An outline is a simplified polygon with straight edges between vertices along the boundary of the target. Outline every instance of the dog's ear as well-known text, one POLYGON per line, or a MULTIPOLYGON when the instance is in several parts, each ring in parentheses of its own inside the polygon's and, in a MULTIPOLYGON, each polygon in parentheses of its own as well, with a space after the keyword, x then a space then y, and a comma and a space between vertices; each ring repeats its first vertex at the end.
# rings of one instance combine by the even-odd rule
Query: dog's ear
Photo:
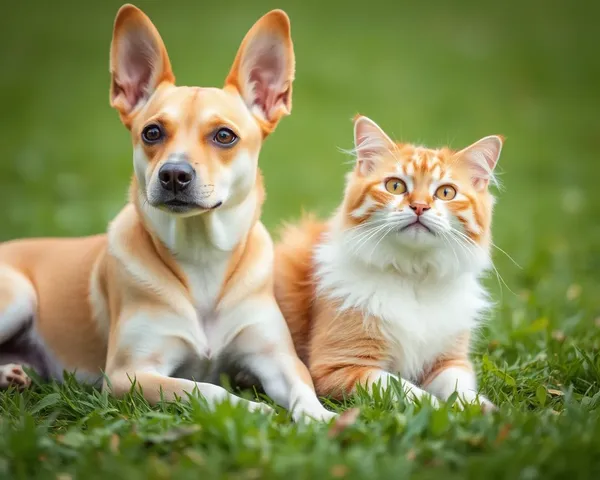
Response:
POLYGON ((121 7, 117 14, 114 25, 110 54, 110 70, 111 76, 110 103, 120 114, 123 123, 129 127, 132 114, 147 101, 158 86, 163 82, 175 82, 166 48, 156 28, 147 16, 135 6, 127 4, 121 7))
POLYGON ((235 88, 243 98, 246 104, 261 126, 265 135, 274 130, 281 117, 290 114, 292 102, 292 83, 294 79, 295 61, 290 29, 290 22, 286 13, 281 10, 273 10, 258 20, 246 35, 238 51, 232 67, 225 83, 225 88, 235 88))

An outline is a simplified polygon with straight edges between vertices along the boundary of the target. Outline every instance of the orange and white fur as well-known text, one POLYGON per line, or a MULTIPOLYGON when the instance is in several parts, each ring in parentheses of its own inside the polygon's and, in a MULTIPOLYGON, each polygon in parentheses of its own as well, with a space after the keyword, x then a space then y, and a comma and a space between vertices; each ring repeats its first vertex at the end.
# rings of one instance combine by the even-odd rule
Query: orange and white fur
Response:
POLYGON ((326 420, 335 416, 318 402, 308 371, 296 355, 289 331, 273 296, 273 243, 259 219, 264 196, 262 177, 257 165, 261 144, 282 117, 290 113, 295 62, 288 15, 276 9, 257 21, 244 39, 223 88, 176 87, 169 59, 161 37, 147 16, 134 6, 124 5, 115 20, 110 59, 112 80, 110 100, 132 137, 134 173, 130 189, 130 201, 112 222, 106 235, 72 239, 34 239, 4 243, 0 249, 0 384, 28 385, 28 380, 21 367, 27 364, 45 378, 61 379, 63 370, 72 371, 83 381, 102 384, 102 370, 113 393, 120 396, 129 391, 134 379, 150 403, 187 396, 196 390, 212 404, 225 398, 253 409, 272 410, 265 404, 243 400, 215 384, 221 372, 239 368, 255 377, 274 400, 292 411, 295 419, 309 417, 326 420))
POLYGON ((395 142, 370 119, 360 116, 355 119, 355 139, 356 167, 348 176, 343 202, 329 222, 319 222, 309 217, 298 225, 286 227, 276 248, 275 265, 275 295, 292 333, 298 354, 309 367, 318 394, 337 397, 353 392, 358 384, 370 389, 375 383, 387 388, 392 378, 399 381, 408 399, 427 397, 434 404, 457 391, 462 404, 479 401, 484 408, 492 408, 492 404, 477 392, 476 378, 469 358, 469 338, 489 305, 488 297, 478 279, 491 264, 489 249, 493 199, 488 189, 503 143, 502 137, 489 136, 458 152, 447 148, 433 149, 395 142))

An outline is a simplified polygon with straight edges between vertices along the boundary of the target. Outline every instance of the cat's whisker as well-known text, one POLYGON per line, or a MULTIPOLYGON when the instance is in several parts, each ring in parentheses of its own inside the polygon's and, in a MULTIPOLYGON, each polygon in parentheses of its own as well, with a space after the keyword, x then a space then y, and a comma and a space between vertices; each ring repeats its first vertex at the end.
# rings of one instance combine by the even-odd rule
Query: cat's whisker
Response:
POLYGON ((364 224, 365 229, 360 229, 357 232, 353 232, 352 229, 346 230, 345 243, 349 243, 359 241, 363 238, 369 235, 374 229, 379 227, 385 225, 385 222, 375 222, 377 223, 364 224), (347 234, 350 233, 350 235, 347 234))
POLYGON ((448 233, 447 233, 440 229, 437 233, 439 234, 442 239, 448 246, 448 247, 452 252, 454 256, 458 267, 460 264, 460 262, 457 255, 455 250, 450 242, 449 236, 448 233))
POLYGON ((357 245, 355 249, 351 252, 355 254, 359 252, 362 247, 366 245, 368 241, 374 237, 376 235, 382 230, 387 227, 387 224, 383 224, 375 229, 372 233, 362 240, 359 245, 357 245))
POLYGON ((468 249, 466 245, 462 242, 461 243, 460 239, 452 235, 452 232, 445 232, 445 235, 446 233, 448 239, 451 240, 460 247, 461 251, 464 252, 465 256, 467 260, 471 259, 475 259, 475 254, 472 250, 468 249))
POLYGON ((371 261, 373 255, 376 249, 382 240, 395 228, 396 228, 396 225, 392 224, 394 225, 390 225, 388 229, 383 233, 379 239, 375 244, 372 249, 369 255, 369 261, 371 261))
MULTIPOLYGON (((447 226, 440 220, 434 217, 428 218, 428 223, 431 227, 432 233, 439 236, 444 240, 454 255, 457 262, 457 267, 460 263, 457 254, 455 250, 449 240, 455 240, 450 234, 449 232, 446 232, 447 226)), ((456 242, 463 250, 468 255, 472 253, 465 248, 460 242, 456 242)))
POLYGON ((494 248, 495 248, 505 255, 516 267, 522 270, 524 268, 521 266, 515 261, 513 257, 509 255, 506 251, 499 247, 493 242, 490 242, 490 245, 494 248))
POLYGON ((374 222, 360 225, 347 230, 344 233, 344 238, 343 243, 346 245, 354 243, 359 242, 364 238, 370 234, 376 228, 385 224, 385 222, 374 222))
MULTIPOLYGON (((378 224, 374 225, 369 225, 367 229, 363 231, 361 231, 356 234, 346 235, 345 240, 344 238, 344 243, 351 247, 355 247, 359 244, 365 239, 369 237, 372 233, 383 226, 383 224, 378 224)), ((352 248, 350 252, 354 253, 356 252, 356 248, 352 248)))
POLYGON ((386 223, 385 219, 375 219, 377 220, 372 220, 368 222, 362 223, 349 228, 345 229, 345 232, 352 232, 354 231, 372 227, 376 224, 386 223))
MULTIPOLYGON (((477 248, 483 251, 483 248, 467 235, 453 227, 449 227, 452 229, 450 231, 456 235, 458 235, 472 245, 477 248)), ((517 294, 511 289, 497 269, 493 261, 490 258, 490 263, 495 273, 500 286, 500 281, 513 295, 517 294)))
POLYGON ((373 232, 373 235, 372 235, 364 241, 362 243, 360 247, 361 248, 366 245, 366 243, 375 237, 375 239, 377 235, 383 231, 384 231, 388 226, 390 231, 395 228, 395 224, 390 225, 390 224, 391 223, 387 222, 377 229, 377 231, 373 232))

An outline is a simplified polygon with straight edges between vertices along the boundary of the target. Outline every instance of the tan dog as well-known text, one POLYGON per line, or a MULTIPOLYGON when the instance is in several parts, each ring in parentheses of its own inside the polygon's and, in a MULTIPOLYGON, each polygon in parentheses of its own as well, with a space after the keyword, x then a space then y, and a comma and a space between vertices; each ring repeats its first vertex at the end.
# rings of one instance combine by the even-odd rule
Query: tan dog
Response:
POLYGON ((245 403, 249 408, 271 410, 267 405, 240 399, 215 384, 221 372, 237 367, 255 376, 273 400, 292 410, 295 420, 305 415, 325 420, 335 416, 318 402, 308 371, 296 355, 289 331, 273 296, 273 246, 269 235, 259 220, 264 193, 257 162, 262 142, 283 116, 290 114, 294 59, 289 20, 284 12, 275 10, 262 17, 244 38, 223 88, 176 87, 168 56, 160 35, 146 15, 134 6, 126 5, 117 12, 109 61, 112 77, 110 99, 125 126, 132 132, 134 173, 130 191, 130 202, 111 224, 106 235, 74 239, 36 239, 4 243, 0 249, 0 384, 29 384, 20 366, 28 365, 44 377, 61 379, 63 370, 74 371, 81 381, 101 382, 103 369, 115 396, 128 393, 134 378, 150 403, 182 397, 197 390, 210 404, 222 399, 245 403))

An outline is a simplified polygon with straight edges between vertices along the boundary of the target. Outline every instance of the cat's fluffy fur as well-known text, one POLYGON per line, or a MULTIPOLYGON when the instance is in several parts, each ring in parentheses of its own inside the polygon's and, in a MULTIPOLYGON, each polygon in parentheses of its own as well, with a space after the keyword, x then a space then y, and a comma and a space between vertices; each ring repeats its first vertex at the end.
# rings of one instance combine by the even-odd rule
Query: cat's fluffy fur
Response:
POLYGON ((286 227, 276 249, 275 276, 276 297, 291 330, 298 354, 308 365, 319 394, 337 397, 353 391, 359 383, 368 388, 380 382, 385 388, 392 378, 398 378, 409 400, 427 395, 434 404, 437 398, 446 399, 456 390, 463 402, 479 401, 486 409, 493 406, 486 398, 477 395, 476 379, 468 357, 470 336, 489 305, 487 294, 478 279, 491 264, 489 251, 493 199, 488 190, 504 139, 498 136, 487 137, 458 152, 447 148, 431 149, 393 142, 373 121, 359 115, 355 120, 356 167, 348 176, 343 203, 327 223, 307 217, 298 225, 286 227), (418 217, 421 225, 412 225, 418 217))

